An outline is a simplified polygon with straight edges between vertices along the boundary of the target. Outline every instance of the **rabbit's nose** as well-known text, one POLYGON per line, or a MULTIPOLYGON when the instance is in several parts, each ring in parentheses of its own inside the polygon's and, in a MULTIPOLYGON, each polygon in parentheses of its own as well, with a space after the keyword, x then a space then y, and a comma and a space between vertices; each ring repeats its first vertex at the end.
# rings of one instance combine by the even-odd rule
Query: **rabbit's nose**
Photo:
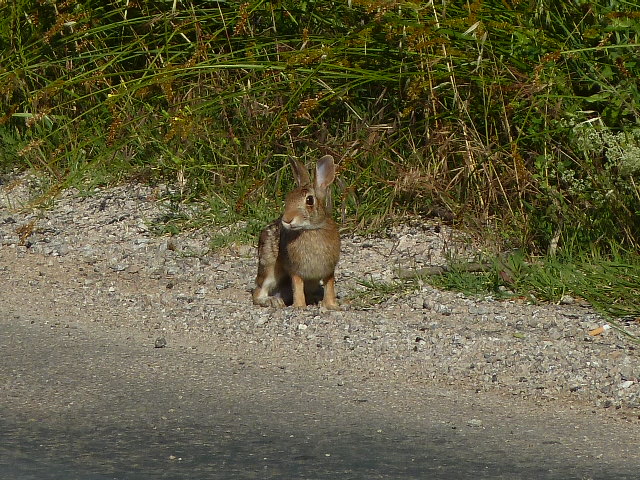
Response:
POLYGON ((292 221, 287 221, 284 219, 283 218, 282 223, 283 227, 288 230, 291 230, 296 229, 296 226, 294 222, 292 221))
POLYGON ((301 223, 299 218, 295 216, 289 218, 285 216, 284 215, 281 221, 283 227, 287 230, 298 230, 302 229, 304 225, 302 224, 301 223))

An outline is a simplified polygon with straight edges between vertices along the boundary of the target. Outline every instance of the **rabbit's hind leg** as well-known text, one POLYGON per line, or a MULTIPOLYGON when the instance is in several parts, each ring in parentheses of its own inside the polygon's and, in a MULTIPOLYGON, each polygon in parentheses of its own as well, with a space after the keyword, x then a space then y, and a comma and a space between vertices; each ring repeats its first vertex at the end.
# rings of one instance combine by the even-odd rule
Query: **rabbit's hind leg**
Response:
POLYGON ((258 275, 256 279, 256 283, 257 285, 252 294, 253 302, 255 305, 276 307, 280 308, 285 306, 285 303, 283 299, 278 293, 278 289, 281 283, 279 272, 277 271, 276 264, 266 265, 260 264, 258 275))

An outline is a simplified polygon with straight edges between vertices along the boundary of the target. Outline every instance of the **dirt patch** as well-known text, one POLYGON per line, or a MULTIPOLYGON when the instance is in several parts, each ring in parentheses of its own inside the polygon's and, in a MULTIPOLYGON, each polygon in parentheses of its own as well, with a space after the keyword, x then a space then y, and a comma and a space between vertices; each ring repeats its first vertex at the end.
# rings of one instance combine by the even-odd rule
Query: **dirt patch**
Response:
MULTIPOLYGON (((173 237, 154 237, 148 223, 163 215, 157 201, 157 190, 138 184, 97 191, 87 197, 70 190, 64 193, 49 210, 24 209, 29 197, 28 180, 0 184, 0 283, 2 302, 18 312, 37 308, 50 310, 52 328, 70 328, 69 317, 95 328, 125 329, 151 345, 168 348, 178 345, 196 350, 222 350, 237 358, 248 357, 285 368, 295 365, 325 371, 328 364, 336 383, 359 376, 370 381, 396 381, 449 385, 472 392, 492 392, 545 403, 558 401, 595 409, 617 410, 622 417, 637 419, 640 412, 640 355, 635 345, 613 330, 592 338, 587 333, 606 321, 585 305, 533 305, 523 300, 499 302, 490 298, 473 298, 424 286, 414 293, 396 296, 370 308, 344 300, 363 288, 359 281, 393 281, 398 268, 416 268, 443 264, 446 249, 467 247, 448 228, 428 223, 399 227, 377 237, 345 236, 336 285, 345 310, 331 313, 315 306, 302 310, 254 307, 250 294, 256 271, 255 248, 243 245, 214 252, 208 250, 208 231, 189 232, 173 237)), ((640 335, 638 322, 626 325, 633 334, 640 335)))

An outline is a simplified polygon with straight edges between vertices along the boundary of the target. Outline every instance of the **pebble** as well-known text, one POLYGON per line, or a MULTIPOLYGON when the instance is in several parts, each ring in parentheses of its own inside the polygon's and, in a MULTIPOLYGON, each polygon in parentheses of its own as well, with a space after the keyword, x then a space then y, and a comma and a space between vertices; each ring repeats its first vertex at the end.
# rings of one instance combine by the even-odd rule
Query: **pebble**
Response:
POLYGON ((560 299, 560 304, 563 305, 571 305, 575 303, 575 299, 569 295, 564 294, 560 299))
POLYGON ((260 327, 266 324, 269 320, 269 318, 265 316, 261 317, 259 317, 255 323, 255 326, 260 327))
POLYGON ((471 419, 467 421, 467 425, 471 427, 475 427, 476 428, 484 426, 482 420, 476 419, 471 419))

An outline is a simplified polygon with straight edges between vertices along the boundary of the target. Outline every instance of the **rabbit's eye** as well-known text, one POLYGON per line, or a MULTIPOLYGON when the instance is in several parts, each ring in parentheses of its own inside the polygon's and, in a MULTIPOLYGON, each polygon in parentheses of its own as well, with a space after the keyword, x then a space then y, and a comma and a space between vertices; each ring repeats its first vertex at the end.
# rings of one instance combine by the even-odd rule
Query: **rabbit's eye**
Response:
POLYGON ((311 206, 315 205, 314 204, 314 200, 315 200, 313 196, 312 195, 308 195, 306 198, 306 205, 311 206))

